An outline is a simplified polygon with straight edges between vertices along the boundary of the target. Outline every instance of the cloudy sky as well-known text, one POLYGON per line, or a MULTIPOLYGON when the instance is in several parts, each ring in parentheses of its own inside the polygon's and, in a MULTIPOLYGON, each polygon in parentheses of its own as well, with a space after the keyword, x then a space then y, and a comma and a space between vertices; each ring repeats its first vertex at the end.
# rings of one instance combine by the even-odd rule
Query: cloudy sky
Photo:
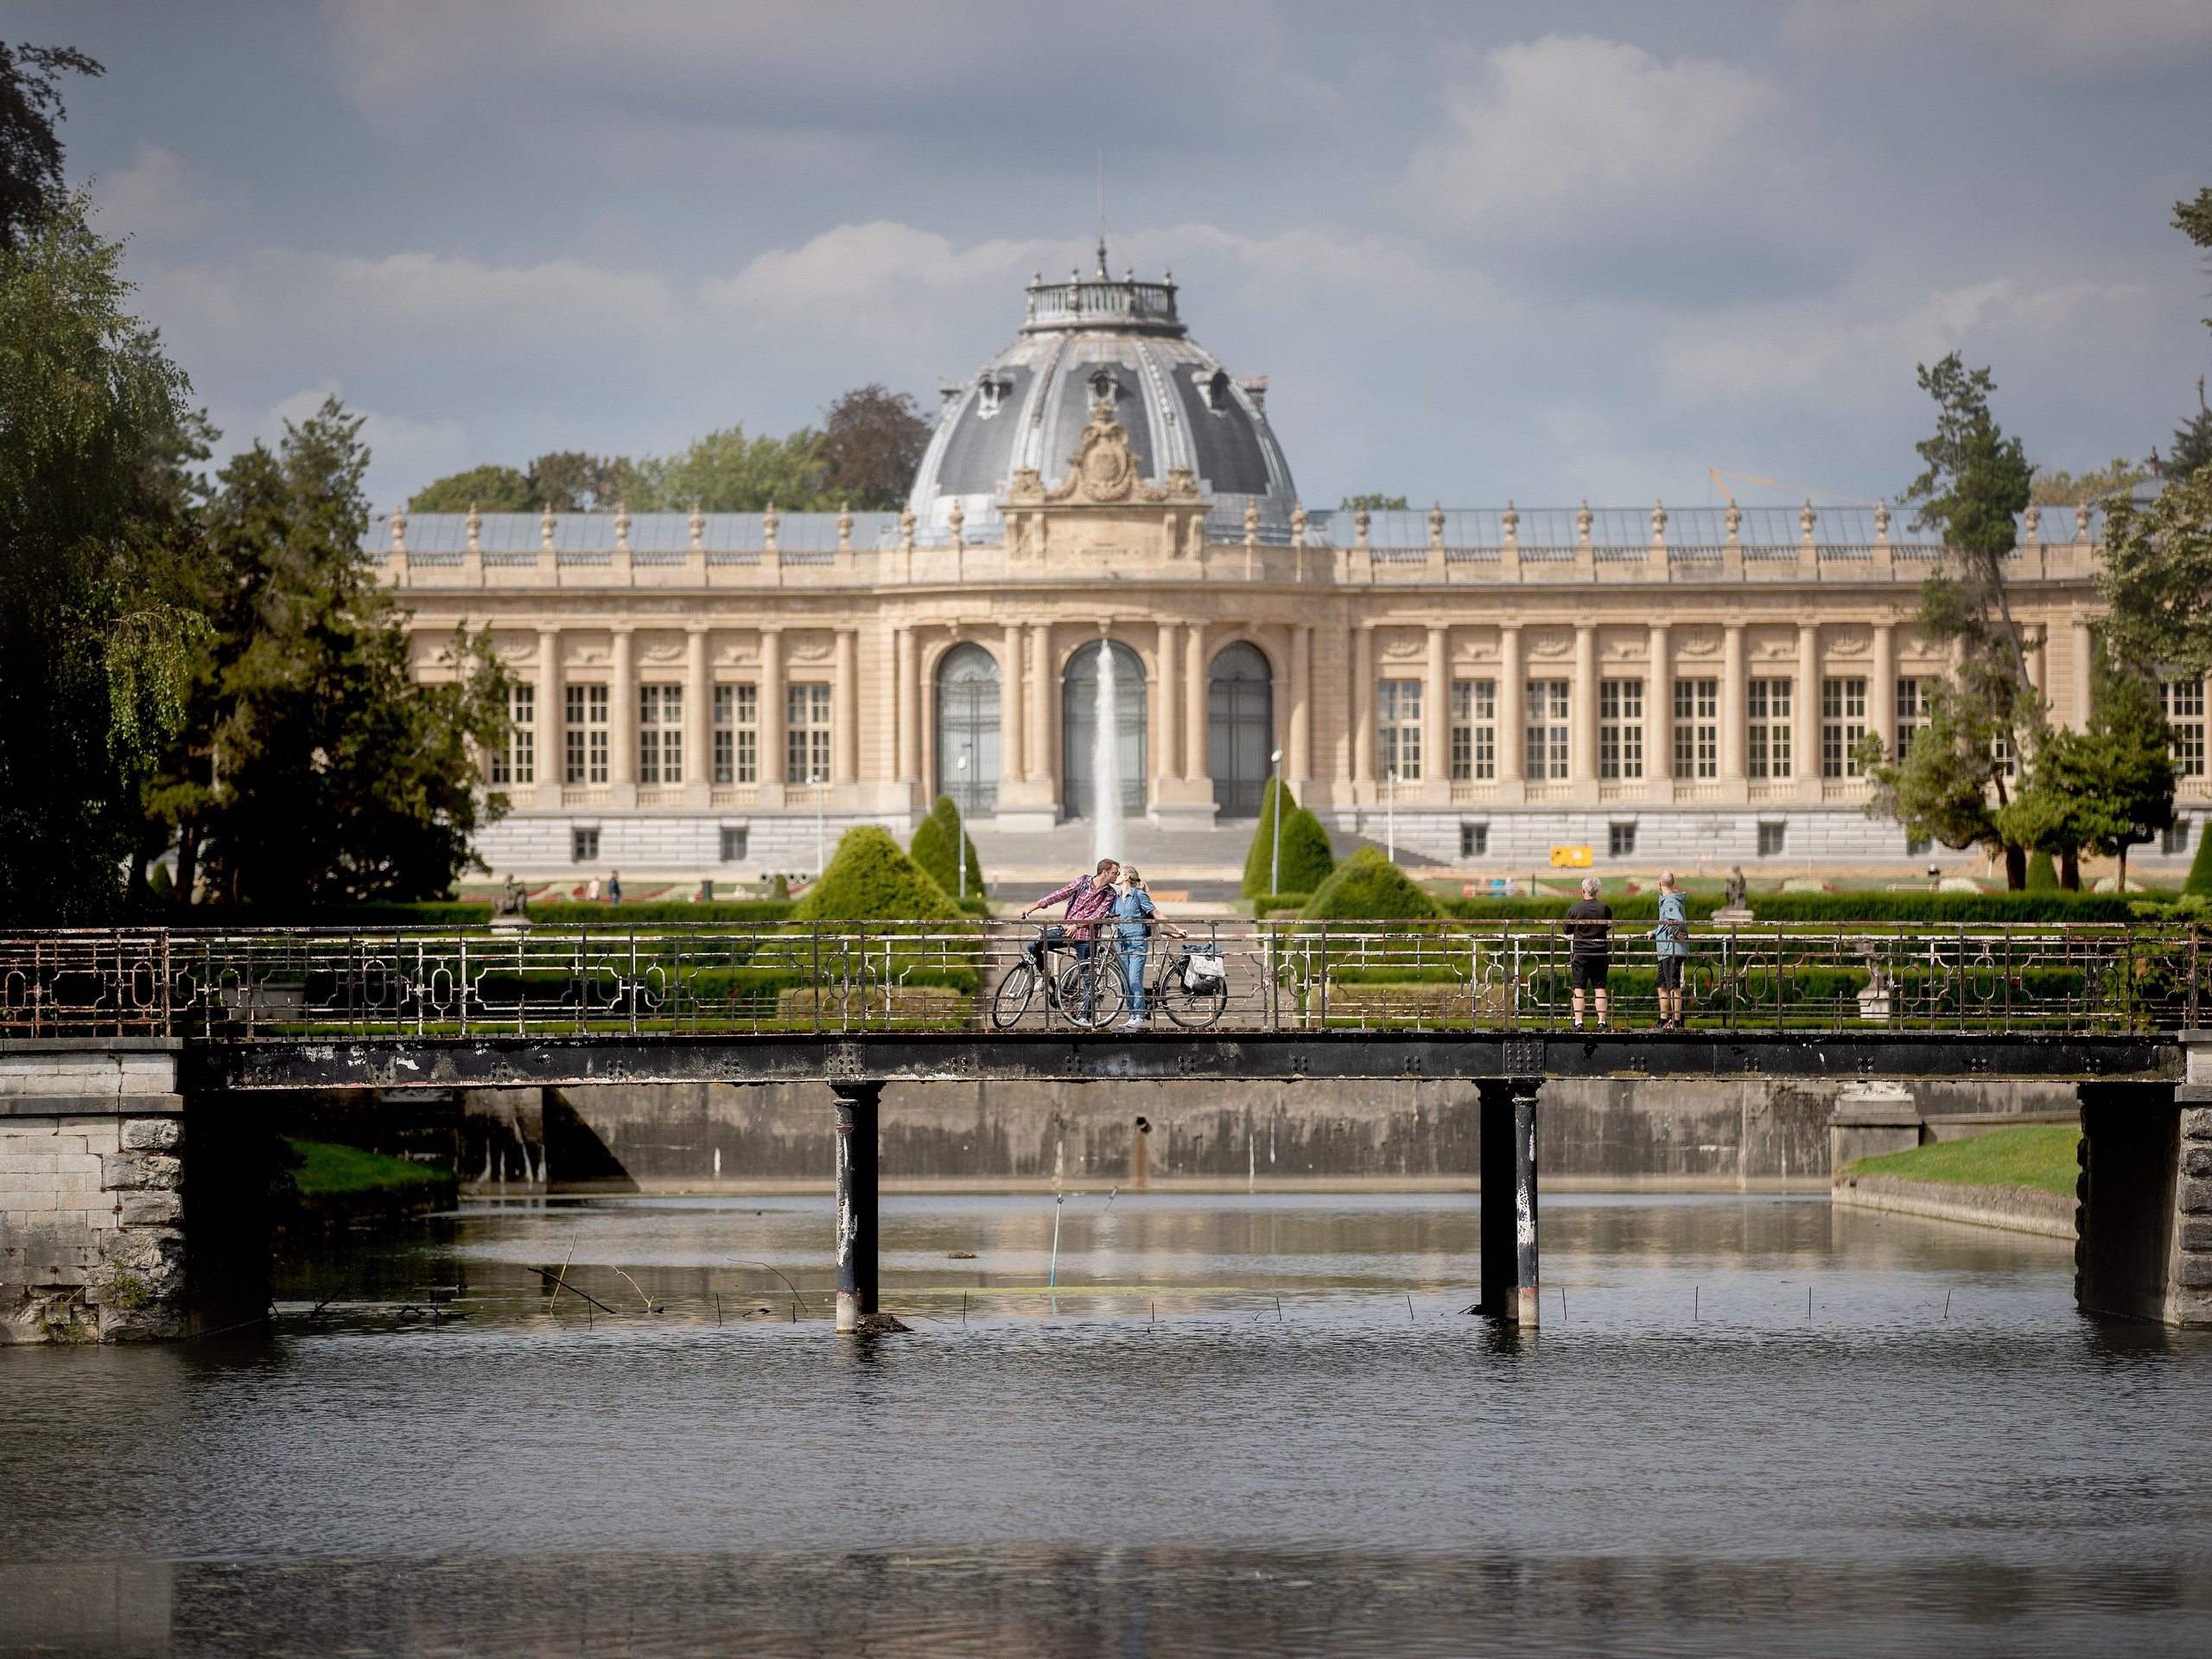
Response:
POLYGON ((934 403, 938 377, 967 375, 1014 334, 1027 276, 1087 257, 1103 149, 1112 263, 1175 272, 1192 332, 1236 373, 1270 376, 1269 405, 1308 503, 1374 490, 1459 505, 1714 501, 1708 466, 1850 498, 1896 494, 1928 419, 1912 369, 1954 347, 1996 371, 1999 416, 2041 462, 2076 469, 2164 442, 2212 359, 2206 271, 2170 221, 2173 200, 2212 181, 2212 6, 2202 0, 1813 0, 1765 4, 1304 5, 1232 0, 816 5, 523 0, 11 4, 10 38, 81 46, 110 72, 69 90, 68 166, 93 188, 142 296, 231 444, 269 435, 333 390, 369 416, 379 507, 450 469, 560 448, 652 453, 731 422, 777 433, 813 420, 840 389, 874 378, 934 403))

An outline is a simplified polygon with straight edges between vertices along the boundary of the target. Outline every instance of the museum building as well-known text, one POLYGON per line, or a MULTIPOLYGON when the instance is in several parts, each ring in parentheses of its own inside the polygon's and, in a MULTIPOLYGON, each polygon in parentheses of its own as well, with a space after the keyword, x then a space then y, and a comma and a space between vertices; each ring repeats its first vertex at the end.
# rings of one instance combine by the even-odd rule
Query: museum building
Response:
MULTIPOLYGON (((1939 550, 1887 508, 1545 508, 1306 512, 1267 415, 1265 378, 1236 378, 1185 333, 1174 282, 1109 277, 1102 251, 1096 275, 1031 283, 1018 338, 969 378, 944 386, 942 412, 902 512, 394 515, 370 557, 410 611, 417 673, 444 674, 456 628, 486 629, 514 677, 512 741, 486 770, 513 810, 479 841, 494 869, 550 878, 590 868, 684 877, 811 869, 822 839, 861 821, 906 830, 945 791, 981 824, 1037 830, 1095 810, 1101 697, 1114 711, 1110 769, 1124 813, 1172 828, 1255 816, 1274 755, 1297 798, 1332 824, 1467 870, 1526 868, 1557 844, 1591 846, 1599 863, 1876 865, 1922 858, 1896 823, 1868 819, 1853 747, 1867 731, 1906 744, 1948 658, 1912 630, 1919 583, 1939 550)), ((2100 515, 2082 507, 2023 514, 2011 599, 2054 719, 2077 724, 2087 709, 2100 515)), ((2162 685, 2175 736, 2183 824, 2138 858, 2181 858, 2206 797, 2202 681, 2162 685)))

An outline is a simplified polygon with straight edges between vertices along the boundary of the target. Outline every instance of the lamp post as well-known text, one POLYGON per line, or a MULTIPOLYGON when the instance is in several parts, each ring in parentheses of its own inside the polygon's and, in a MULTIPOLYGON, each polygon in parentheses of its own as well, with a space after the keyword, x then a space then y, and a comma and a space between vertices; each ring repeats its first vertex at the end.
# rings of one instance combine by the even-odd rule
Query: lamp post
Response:
POLYGON ((1271 895, 1280 891, 1280 849, 1282 814, 1281 766, 1282 751, 1278 748, 1271 752, 1273 820, 1272 826, 1273 835, 1269 891, 1271 895))
POLYGON ((1398 779, 1398 773, 1393 769, 1387 772, 1386 803, 1386 818, 1389 859, 1395 865, 1395 788, 1398 779))
POLYGON ((963 797, 970 746, 963 743, 956 764, 958 775, 953 797, 956 811, 956 845, 954 850, 958 870, 958 896, 963 902, 967 896, 963 797))

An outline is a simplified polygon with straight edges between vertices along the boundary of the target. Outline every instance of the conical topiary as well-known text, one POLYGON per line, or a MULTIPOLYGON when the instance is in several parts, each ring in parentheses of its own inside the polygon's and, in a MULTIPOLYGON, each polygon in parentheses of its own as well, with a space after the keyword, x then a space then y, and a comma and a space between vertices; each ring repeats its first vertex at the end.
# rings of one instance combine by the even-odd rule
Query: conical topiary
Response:
POLYGON ((1251 898, 1281 890, 1300 891, 1306 889, 1279 889, 1272 879, 1275 858, 1274 830, 1280 797, 1282 803, 1287 828, 1287 814, 1297 810, 1295 799, 1280 779, 1270 777, 1264 787, 1259 818, 1249 849, 1243 871, 1241 896, 1251 898))
POLYGON ((1311 894, 1328 880, 1337 866, 1327 831, 1311 810, 1300 805, 1288 811, 1284 818, 1280 870, 1282 892, 1311 894))
POLYGON ((879 826, 862 824, 845 832, 826 871, 806 892, 791 912, 793 920, 958 919, 962 912, 930 874, 898 846, 889 833, 879 826))
POLYGON ((2025 873, 2024 890, 2032 892, 2059 891, 2061 884, 2051 855, 2046 850, 2031 853, 2025 873))
POLYGON ((979 899, 986 895, 979 857, 972 840, 965 836, 965 825, 949 794, 939 794, 931 813, 915 830, 910 847, 911 856, 934 878, 947 894, 958 897, 961 886, 956 845, 963 850, 968 867, 967 897, 979 899))
POLYGON ((2212 896, 2212 834, 2207 834, 2212 824, 2199 821, 2194 827, 2199 843, 2183 889, 2185 893, 2212 896))
POLYGON ((1343 863, 1315 890, 1302 912, 1303 920, 1394 920, 1435 918, 1443 913, 1433 897, 1389 860, 1381 849, 1365 845, 1343 863))

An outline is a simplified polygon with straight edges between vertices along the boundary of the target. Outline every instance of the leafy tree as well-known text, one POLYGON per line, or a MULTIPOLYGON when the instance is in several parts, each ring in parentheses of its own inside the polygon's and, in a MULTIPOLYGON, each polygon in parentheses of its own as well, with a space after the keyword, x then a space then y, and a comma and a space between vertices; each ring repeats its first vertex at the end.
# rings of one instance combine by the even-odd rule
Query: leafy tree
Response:
MULTIPOLYGON (((2012 854, 2020 857, 2020 880, 2007 884, 2017 887, 2024 881, 2026 842, 2000 831, 1993 791, 2001 785, 2000 765, 1990 741, 1993 716, 1977 689, 1940 681, 1929 687, 1929 717, 1900 761, 1885 761, 1878 738, 1869 735, 1861 751, 1873 788, 1866 809, 1870 817, 1897 819, 1911 839, 1933 839, 1955 850, 1981 843, 2006 849, 2009 877, 2012 854)), ((2017 838, 2022 832, 2017 818, 2011 832, 2017 838)))
POLYGON ((2079 788, 2086 815, 2094 811, 2092 849, 2118 858, 2118 892, 2126 893, 2127 848, 2150 840, 2171 825, 2174 784, 2169 731, 2153 689, 2144 677, 2099 648, 2092 657, 2093 703, 2085 738, 2087 774, 2079 788))
POLYGON ((829 407, 819 451, 824 472, 820 489, 824 497, 863 511, 890 511, 906 501, 931 432, 911 394, 892 394, 882 385, 873 383, 842 393, 829 407))
POLYGON ((202 868, 211 893, 227 901, 284 906, 444 896, 461 871, 477 865, 468 845, 476 828, 504 813, 505 798, 480 791, 475 753, 505 738, 505 676, 477 641, 458 636, 445 658, 453 677, 442 683, 418 683, 411 675, 406 618, 358 557, 370 513, 360 484, 370 458, 359 436, 362 421, 331 397, 306 422, 289 423, 276 453, 257 443, 225 467, 208 509, 205 606, 214 627, 192 702, 192 720, 149 806, 180 836, 179 899, 188 903, 202 868))
POLYGON ((1433 918, 1443 913, 1433 897, 1391 861, 1382 849, 1370 844, 1359 849, 1313 891, 1302 912, 1303 920, 1370 919, 1382 920, 1433 918))
POLYGON ((2175 429, 2171 448, 2163 462, 2152 456, 2161 474, 2168 478, 2187 478, 2212 462, 2212 410, 2205 402, 2205 378, 2200 375, 2197 384, 2200 410, 2175 429))
POLYGON ((20 45, 12 50, 0 41, 0 249, 13 248, 21 234, 38 232, 66 200, 62 146, 54 129, 65 113, 55 77, 65 70, 96 78, 105 73, 102 65, 74 48, 20 45))
POLYGON ((876 825, 859 825, 843 834, 828 868, 801 898, 791 912, 793 920, 960 919, 960 913, 951 898, 928 871, 899 848, 888 832, 876 825))
POLYGON ((1340 510, 1376 512, 1408 510, 1408 499, 1404 495, 1389 496, 1377 493, 1368 493, 1344 497, 1341 499, 1340 510))
POLYGON ((2031 504, 2039 506, 2093 505, 2110 495, 2126 493, 2152 474, 2152 466, 2114 457, 2106 467, 2075 475, 2063 469, 2037 468, 2031 484, 2031 504))
POLYGON ((512 467, 486 463, 436 480, 409 499, 408 512, 417 513, 466 512, 473 507, 485 512, 517 512, 529 510, 534 505, 530 478, 512 467))
POLYGON ((960 866, 955 847, 962 849, 967 865, 966 894, 971 900, 984 897, 985 888, 979 855, 950 794, 939 794, 931 813, 915 830, 909 855, 935 879, 946 893, 957 896, 962 891, 960 866))
POLYGON ((818 511, 830 504, 821 488, 823 471, 820 435, 804 427, 780 440, 766 436, 747 440, 741 425, 708 433, 679 455, 649 459, 639 466, 639 495, 632 505, 662 511, 688 510, 695 505, 705 512, 756 512, 774 505, 785 511, 818 511))
POLYGON ((2097 582, 2111 608, 2104 630, 2110 649, 2125 662, 2176 665, 2201 671, 2212 667, 2212 468, 2201 468, 2187 476, 2173 478, 2145 506, 2116 499, 2107 512, 2105 557, 2097 582))
MULTIPOLYGON (((86 197, 52 199, 29 213, 11 197, 16 218, 0 252, 0 918, 16 924, 78 924, 109 920, 121 897, 117 874, 137 834, 137 790, 180 719, 197 617, 176 605, 168 574, 177 550, 190 541, 194 486, 188 473, 206 427, 184 404, 189 383, 162 353, 156 334, 124 310, 130 289, 119 275, 121 248, 90 230, 86 197)), ((23 152, 18 134, 1 150, 11 191, 24 177, 23 152)), ((0 89, 21 105, 26 96, 20 75, 0 89)), ((35 78, 28 107, 40 109, 35 78)))
POLYGON ((526 478, 527 505, 531 510, 561 512, 608 512, 626 504, 641 486, 638 469, 627 457, 601 457, 578 451, 545 453, 531 462, 526 478))

